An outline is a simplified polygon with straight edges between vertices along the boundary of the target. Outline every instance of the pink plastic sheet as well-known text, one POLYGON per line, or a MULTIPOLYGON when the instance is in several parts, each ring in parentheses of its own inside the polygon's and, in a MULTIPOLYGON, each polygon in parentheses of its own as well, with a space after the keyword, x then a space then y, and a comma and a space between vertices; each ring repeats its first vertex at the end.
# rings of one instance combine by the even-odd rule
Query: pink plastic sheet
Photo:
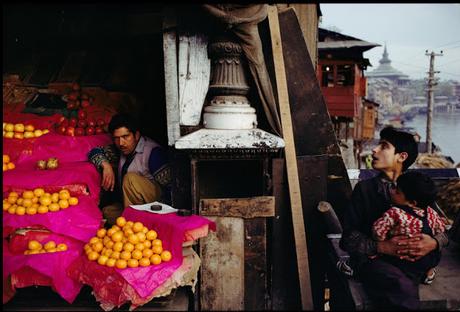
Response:
POLYGON ((98 265, 95 261, 90 261, 85 257, 77 259, 72 265, 69 271, 72 276, 82 282, 91 286, 97 297, 103 304, 108 305, 120 306, 133 297, 130 288, 134 289, 141 301, 147 298, 175 272, 181 265, 183 260, 182 251, 182 243, 186 240, 184 232, 207 226, 215 232, 215 223, 203 217, 194 215, 186 217, 179 217, 175 213, 167 214, 157 214, 139 211, 129 207, 124 210, 123 217, 134 222, 139 221, 149 228, 158 232, 158 238, 162 240, 164 249, 171 251, 172 255, 172 260, 168 262, 164 262, 159 265, 152 265, 147 267, 129 268, 121 270, 98 265), (110 283, 106 282, 110 279, 110 283))
POLYGON ((3 172, 3 192, 8 192, 14 188, 31 189, 39 187, 45 188, 51 186, 62 186, 74 184, 74 185, 78 184, 82 185, 89 190, 89 196, 96 202, 98 202, 100 191, 100 184, 101 176, 96 169, 91 163, 87 162, 60 163, 58 168, 54 170, 41 170, 35 169, 35 164, 30 162, 18 165, 15 169, 3 172))
POLYGON ((78 196, 79 203, 66 209, 55 212, 49 212, 45 214, 25 215, 20 216, 3 212, 3 228, 10 227, 14 229, 19 228, 36 225, 41 225, 53 232, 75 238, 83 242, 87 242, 90 238, 96 234, 97 230, 100 226, 102 218, 102 214, 94 200, 87 196, 78 196))
MULTIPOLYGON (((67 244, 68 250, 60 252, 29 255, 19 254, 12 254, 9 249, 6 240, 3 240, 3 280, 5 286, 5 281, 10 275, 12 282, 12 290, 17 286, 25 287, 35 285, 50 286, 69 303, 72 303, 84 285, 68 276, 67 270, 72 262, 82 257, 84 243, 62 235, 50 233, 45 240, 40 243, 45 243, 51 240, 55 240, 56 244, 63 243, 67 244), (29 273, 26 280, 24 277, 24 270, 29 273), (47 281, 51 281, 49 285, 44 285, 47 281)), ((3 302, 9 299, 4 292, 3 302)))

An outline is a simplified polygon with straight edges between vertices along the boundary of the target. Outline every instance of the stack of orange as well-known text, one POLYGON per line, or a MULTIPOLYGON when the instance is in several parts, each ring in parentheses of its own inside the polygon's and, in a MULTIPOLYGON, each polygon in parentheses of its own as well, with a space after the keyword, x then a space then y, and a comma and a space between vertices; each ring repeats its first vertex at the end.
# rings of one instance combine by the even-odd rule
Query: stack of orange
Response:
POLYGON ((157 232, 144 226, 141 222, 136 222, 128 221, 123 217, 118 217, 115 224, 110 229, 100 228, 97 232, 96 236, 91 238, 89 242, 83 247, 89 260, 93 261, 97 261, 98 264, 121 269, 129 268, 144 267, 151 265, 157 265, 163 262, 170 261, 172 257, 171 252, 163 249, 161 240, 157 238, 157 232))
POLYGON ((3 211, 6 211, 11 214, 23 215, 28 214, 26 215, 44 214, 50 212, 55 212, 78 204, 78 197, 72 197, 69 190, 65 189, 51 194, 46 192, 43 188, 36 188, 33 190, 25 190, 20 197, 18 193, 13 191, 8 194, 8 197, 3 199, 3 211))
POLYGON ((57 244, 53 241, 51 240, 46 243, 43 245, 39 242, 36 240, 30 240, 28 243, 28 250, 24 251, 24 255, 29 255, 41 253, 52 253, 62 251, 66 251, 68 248, 66 244, 64 243, 57 244))
POLYGON ((49 132, 49 130, 47 129, 35 129, 34 125, 29 124, 25 125, 22 123, 3 123, 3 137, 8 138, 24 139, 39 137, 49 132))
POLYGON ((10 161, 10 159, 9 155, 5 154, 3 154, 3 171, 11 170, 15 168, 15 164, 14 163, 10 161))

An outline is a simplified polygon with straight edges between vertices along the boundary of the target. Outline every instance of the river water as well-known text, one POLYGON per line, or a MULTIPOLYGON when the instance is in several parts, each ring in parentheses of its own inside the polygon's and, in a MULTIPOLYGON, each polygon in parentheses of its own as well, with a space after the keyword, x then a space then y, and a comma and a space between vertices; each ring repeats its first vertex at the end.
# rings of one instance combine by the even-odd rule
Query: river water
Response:
MULTIPOLYGON (((458 110, 452 113, 442 112, 433 112, 432 127, 431 134, 432 132, 432 142, 441 148, 442 155, 449 156, 454 160, 455 165, 460 162, 460 111, 458 110)), ((421 141, 426 142, 426 124, 427 116, 424 114, 418 114, 410 121, 406 121, 404 125, 406 127, 412 127, 421 137, 421 141)))

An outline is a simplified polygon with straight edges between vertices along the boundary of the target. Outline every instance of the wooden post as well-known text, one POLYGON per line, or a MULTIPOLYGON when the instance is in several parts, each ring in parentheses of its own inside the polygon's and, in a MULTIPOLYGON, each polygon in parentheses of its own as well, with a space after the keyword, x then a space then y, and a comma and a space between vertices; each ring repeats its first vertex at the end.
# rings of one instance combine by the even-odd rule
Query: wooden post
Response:
POLYGON ((277 8, 270 4, 268 11, 269 25, 272 44, 273 56, 276 78, 276 83, 278 94, 278 100, 280 108, 283 137, 285 144, 286 163, 293 225, 300 288, 302 308, 304 310, 313 310, 313 305, 310 278, 307 245, 302 206, 298 173, 296 154, 293 135, 292 122, 284 62, 277 8))

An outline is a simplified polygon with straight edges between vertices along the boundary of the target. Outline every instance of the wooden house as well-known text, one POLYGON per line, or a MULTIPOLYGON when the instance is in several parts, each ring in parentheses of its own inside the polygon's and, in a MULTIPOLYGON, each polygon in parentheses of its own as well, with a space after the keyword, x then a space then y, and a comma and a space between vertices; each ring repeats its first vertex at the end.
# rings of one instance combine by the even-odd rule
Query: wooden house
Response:
POLYGON ((367 82, 363 72, 367 67, 371 65, 367 59, 363 57, 363 52, 380 45, 328 30, 319 28, 318 37, 318 57, 317 76, 332 120, 335 125, 339 138, 348 138, 348 129, 352 127, 351 137, 359 141, 362 137, 363 117, 362 113, 363 103, 362 99, 366 96, 366 90, 367 82), (346 129, 344 134, 343 130, 343 125, 346 129))

